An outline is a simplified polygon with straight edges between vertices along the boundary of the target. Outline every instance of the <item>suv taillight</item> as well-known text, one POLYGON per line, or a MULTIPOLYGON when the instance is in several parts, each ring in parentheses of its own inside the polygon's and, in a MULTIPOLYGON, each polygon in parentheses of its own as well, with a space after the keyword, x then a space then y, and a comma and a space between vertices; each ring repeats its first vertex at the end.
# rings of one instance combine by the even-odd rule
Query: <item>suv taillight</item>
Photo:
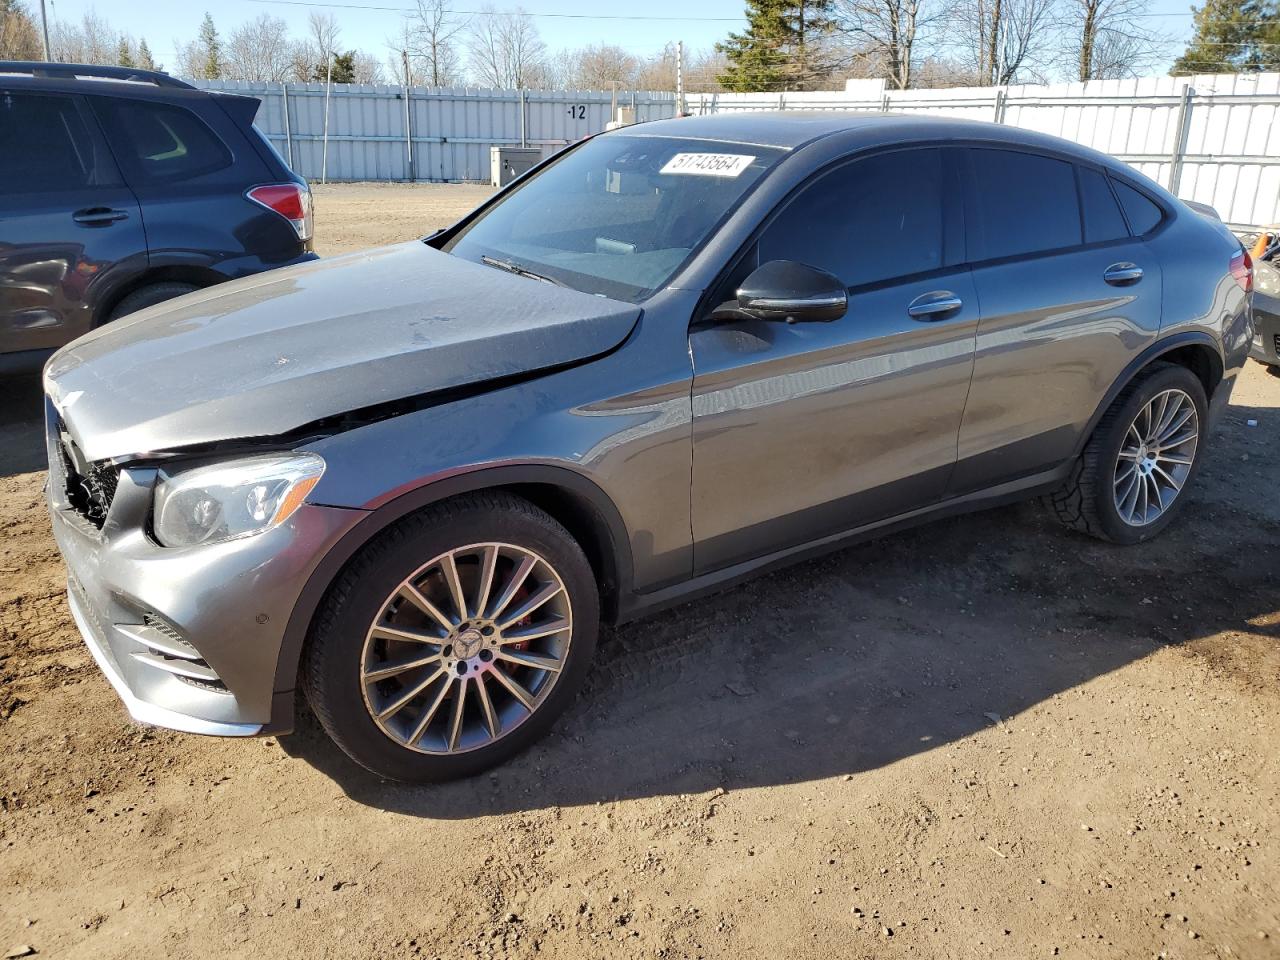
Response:
POLYGON ((1247 293, 1252 290, 1253 274, 1252 260, 1248 252, 1242 249, 1231 258, 1230 265, 1230 273, 1242 289, 1247 293))
POLYGON ((306 241, 312 238, 312 202, 310 190, 305 186, 294 183, 284 183, 259 186, 248 191, 246 195, 249 199, 269 209, 283 217, 291 223, 300 240, 306 241))

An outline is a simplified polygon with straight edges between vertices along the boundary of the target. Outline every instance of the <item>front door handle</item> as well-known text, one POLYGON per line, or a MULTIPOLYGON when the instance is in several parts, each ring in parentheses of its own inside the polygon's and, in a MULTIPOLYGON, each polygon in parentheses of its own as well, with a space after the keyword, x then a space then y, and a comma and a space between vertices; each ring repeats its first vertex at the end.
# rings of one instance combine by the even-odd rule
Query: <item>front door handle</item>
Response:
POLYGON ((1129 285, 1137 282, 1143 278, 1143 269, 1130 262, 1120 262, 1112 265, 1105 270, 1103 276, 1104 281, 1115 286, 1129 285))
POLYGON ((104 207, 92 207, 76 211, 73 215, 73 220, 78 223, 88 225, 102 225, 126 219, 128 215, 128 211, 104 207))
POLYGON ((924 321, 933 321, 942 319, 949 315, 954 313, 963 307, 963 301, 952 292, 943 290, 926 293, 916 298, 908 305, 907 312, 910 317, 924 321))

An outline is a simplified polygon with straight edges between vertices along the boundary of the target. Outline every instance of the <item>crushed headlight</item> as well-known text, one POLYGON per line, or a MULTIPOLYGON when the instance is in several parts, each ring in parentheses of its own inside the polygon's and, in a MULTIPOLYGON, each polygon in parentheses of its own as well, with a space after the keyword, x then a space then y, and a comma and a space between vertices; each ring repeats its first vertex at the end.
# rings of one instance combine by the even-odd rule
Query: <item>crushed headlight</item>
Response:
POLYGON ((181 547, 213 543, 259 533, 284 522, 300 505, 322 475, 325 467, 324 461, 314 454, 292 453, 254 456, 182 470, 160 470, 154 499, 153 530, 155 538, 164 546, 181 547))

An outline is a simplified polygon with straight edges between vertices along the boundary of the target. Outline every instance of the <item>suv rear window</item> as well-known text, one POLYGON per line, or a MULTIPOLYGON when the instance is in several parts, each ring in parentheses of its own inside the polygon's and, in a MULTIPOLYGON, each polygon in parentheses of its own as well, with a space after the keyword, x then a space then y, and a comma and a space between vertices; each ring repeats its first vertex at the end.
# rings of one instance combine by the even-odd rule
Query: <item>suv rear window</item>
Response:
POLYGON ((1128 219, 1130 227, 1134 235, 1139 236, 1145 235, 1155 229, 1163 219, 1163 212, 1159 206, 1137 190, 1120 180, 1112 180, 1116 193, 1128 219))
POLYGON ((1082 241, 1081 221, 1073 165, 1064 161, 1040 155, 997 149, 975 149, 971 151, 977 205, 984 241, 983 259, 1025 255, 1080 245, 1082 241))
POLYGON ((115 176, 99 153, 75 103, 70 97, 0 91, 0 177, 1 191, 9 193, 28 193, 57 191, 103 185, 115 181, 115 176))
POLYGON ((132 187, 188 179, 208 174, 229 166, 233 161, 231 153, 213 131, 191 111, 174 105, 134 100, 99 100, 96 105, 112 146, 132 187))
POLYGON ((1107 179, 1102 172, 1087 167, 1079 167, 1081 195, 1085 218, 1085 238, 1087 243, 1103 242, 1128 237, 1128 229, 1119 207, 1108 185, 1107 179))

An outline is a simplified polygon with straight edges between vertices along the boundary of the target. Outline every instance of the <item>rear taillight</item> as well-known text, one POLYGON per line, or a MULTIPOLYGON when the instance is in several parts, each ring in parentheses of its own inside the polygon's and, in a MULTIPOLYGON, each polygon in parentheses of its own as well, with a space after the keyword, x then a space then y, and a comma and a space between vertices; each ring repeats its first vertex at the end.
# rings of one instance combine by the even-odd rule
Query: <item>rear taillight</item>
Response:
POLYGON ((312 203, 309 188, 295 183, 285 183, 259 186, 248 191, 246 195, 249 199, 282 216, 292 224, 300 240, 306 241, 312 238, 312 203))
POLYGON ((1247 293, 1252 290, 1253 274, 1252 260, 1248 252, 1242 249, 1231 258, 1230 265, 1230 273, 1242 289, 1247 293))

